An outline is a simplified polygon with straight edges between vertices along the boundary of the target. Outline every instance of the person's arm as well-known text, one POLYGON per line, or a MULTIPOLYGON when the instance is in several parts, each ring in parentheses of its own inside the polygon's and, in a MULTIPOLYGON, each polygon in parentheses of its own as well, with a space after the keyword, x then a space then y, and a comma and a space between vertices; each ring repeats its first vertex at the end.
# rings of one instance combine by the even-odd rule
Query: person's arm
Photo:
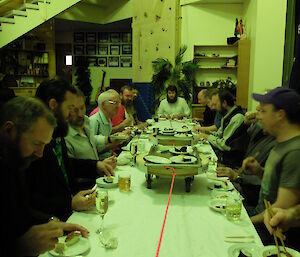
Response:
POLYGON ((183 113, 185 117, 189 117, 191 113, 191 111, 185 99, 183 99, 182 103, 183 113))
POLYGON ((244 121, 244 116, 241 114, 237 114, 233 117, 232 117, 229 123, 225 129, 223 133, 223 137, 219 137, 214 135, 209 135, 207 139, 212 145, 222 151, 230 151, 230 147, 227 145, 226 146, 226 142, 234 133, 243 123, 244 121))
POLYGON ((300 204, 297 205, 288 209, 276 208, 272 208, 274 214, 272 218, 270 217, 268 212, 265 212, 264 218, 264 222, 270 234, 272 234, 275 227, 278 227, 284 231, 288 230, 291 227, 300 227, 300 204))
MULTIPOLYGON (((291 207, 297 204, 299 199, 300 199, 300 191, 299 189, 285 188, 279 187, 276 201, 272 204, 272 208, 281 208, 286 209, 291 207)), ((254 224, 261 223, 264 221, 264 212, 262 212, 258 214, 252 217, 251 216, 251 220, 254 224)))
POLYGON ((160 104, 157 111, 157 115, 160 116, 165 115, 164 105, 164 101, 163 99, 160 103, 160 104))

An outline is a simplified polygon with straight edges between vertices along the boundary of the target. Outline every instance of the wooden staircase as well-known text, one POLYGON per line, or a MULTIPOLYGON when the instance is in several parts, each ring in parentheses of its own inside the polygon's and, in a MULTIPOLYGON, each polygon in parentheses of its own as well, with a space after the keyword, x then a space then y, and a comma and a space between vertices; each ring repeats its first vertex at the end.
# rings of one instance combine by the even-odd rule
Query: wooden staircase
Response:
MULTIPOLYGON (((11 42, 35 28, 50 19, 63 12, 74 5, 82 0, 31 0, 30 2, 26 1, 15 9, 10 10, 4 13, 0 17, 0 48, 1 48, 11 42)), ((1 10, 6 10, 4 5, 1 6, 1 2, 0 1, 0 13, 2 13, 1 10)), ((10 1, 13 2, 17 2, 14 0, 10 1)), ((9 2, 8 0, 3 2, 9 2)))

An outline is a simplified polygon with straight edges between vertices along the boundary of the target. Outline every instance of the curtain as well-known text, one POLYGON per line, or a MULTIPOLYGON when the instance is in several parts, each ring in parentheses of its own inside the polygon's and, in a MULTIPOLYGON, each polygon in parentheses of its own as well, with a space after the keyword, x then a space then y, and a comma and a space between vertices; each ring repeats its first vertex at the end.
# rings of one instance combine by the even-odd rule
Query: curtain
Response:
MULTIPOLYGON (((291 70, 289 79, 287 84, 289 87, 295 89, 300 95, 300 0, 288 0, 288 9, 290 4, 291 5, 292 5, 288 11, 287 15, 289 15, 289 11, 293 12, 294 14, 293 21, 294 19, 293 30, 293 35, 294 39, 293 41, 289 43, 290 47, 291 48, 293 44, 294 45, 293 50, 293 58, 289 57, 289 59, 284 58, 286 59, 284 61, 284 65, 289 61, 289 63, 292 59, 292 68, 291 70)), ((289 71, 284 69, 284 75, 288 76, 289 72, 289 71)))

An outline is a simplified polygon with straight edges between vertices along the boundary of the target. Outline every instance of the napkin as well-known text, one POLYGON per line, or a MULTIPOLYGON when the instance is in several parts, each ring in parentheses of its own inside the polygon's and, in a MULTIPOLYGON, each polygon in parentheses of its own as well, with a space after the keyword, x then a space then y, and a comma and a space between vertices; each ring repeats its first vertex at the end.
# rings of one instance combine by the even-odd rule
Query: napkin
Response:
POLYGON ((242 229, 231 229, 224 232, 224 240, 225 242, 236 243, 249 243, 254 242, 254 235, 242 229))

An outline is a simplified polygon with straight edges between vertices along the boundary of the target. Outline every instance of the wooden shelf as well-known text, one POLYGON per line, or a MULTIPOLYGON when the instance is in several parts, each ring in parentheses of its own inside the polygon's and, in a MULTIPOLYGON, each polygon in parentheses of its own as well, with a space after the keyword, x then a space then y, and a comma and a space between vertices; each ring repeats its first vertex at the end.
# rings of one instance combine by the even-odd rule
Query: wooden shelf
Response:
POLYGON ((212 59, 216 60, 221 59, 232 59, 237 58, 237 55, 233 56, 221 56, 217 57, 207 56, 196 56, 195 55, 194 60, 201 59, 212 59))
POLYGON ((16 74, 13 76, 20 77, 34 77, 47 78, 50 76, 48 75, 37 75, 31 74, 33 75, 23 74, 16 74))

